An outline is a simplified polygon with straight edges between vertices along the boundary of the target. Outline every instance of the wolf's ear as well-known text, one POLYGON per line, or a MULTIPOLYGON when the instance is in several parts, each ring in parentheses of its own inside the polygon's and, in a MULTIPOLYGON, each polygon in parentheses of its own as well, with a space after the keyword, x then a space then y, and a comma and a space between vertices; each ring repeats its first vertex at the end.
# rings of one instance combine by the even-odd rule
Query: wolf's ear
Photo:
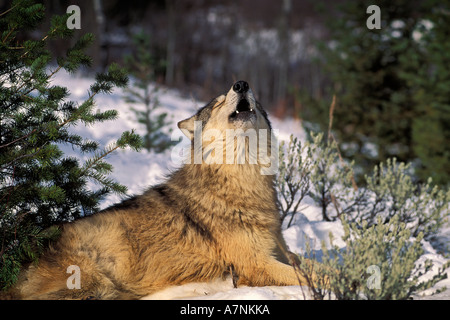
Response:
POLYGON ((183 132, 183 134, 191 140, 193 139, 194 133, 194 123, 196 116, 195 118, 195 115, 187 119, 180 121, 177 125, 179 129, 183 132))
POLYGON ((212 110, 217 107, 221 106, 225 100, 226 96, 224 95, 220 95, 198 111, 197 114, 187 119, 181 121, 177 124, 179 129, 191 140, 193 140, 196 124, 198 129, 202 130, 202 123, 207 123, 211 115, 212 110))
POLYGON ((213 108, 214 108, 222 104, 225 100, 226 96, 225 95, 222 95, 218 96, 215 100, 215 102, 213 108))

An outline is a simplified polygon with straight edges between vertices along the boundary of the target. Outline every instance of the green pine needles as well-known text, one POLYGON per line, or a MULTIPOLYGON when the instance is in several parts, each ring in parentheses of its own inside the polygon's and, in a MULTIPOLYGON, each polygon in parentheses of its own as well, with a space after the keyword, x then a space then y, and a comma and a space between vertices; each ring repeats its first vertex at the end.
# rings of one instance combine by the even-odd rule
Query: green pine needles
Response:
POLYGON ((116 119, 118 114, 114 109, 99 113, 95 107, 95 95, 111 93, 113 87, 125 87, 128 82, 127 74, 116 65, 111 65, 106 73, 98 74, 89 91, 88 98, 80 104, 68 100, 69 92, 67 88, 52 84, 52 77, 63 68, 71 74, 83 66, 90 66, 91 58, 84 53, 95 37, 90 33, 80 37, 64 56, 54 59, 47 47, 48 42, 73 37, 74 32, 66 27, 67 16, 54 16, 49 31, 38 40, 21 40, 17 36, 36 29, 44 17, 45 9, 42 5, 26 0, 12 1, 11 8, 0 14, 0 229, 0 289, 6 289, 15 282, 22 263, 36 260, 48 241, 58 236, 58 228, 51 227, 98 211, 101 199, 111 192, 122 194, 126 193, 126 188, 108 177, 113 167, 105 161, 105 157, 116 150, 127 148, 138 149, 141 144, 140 137, 132 132, 126 132, 114 143, 101 149, 98 143, 72 133, 69 128, 80 124, 89 125, 116 119), (81 164, 78 159, 64 155, 59 146, 68 144, 86 154, 92 154, 91 158, 81 164), (88 188, 88 181, 94 181, 99 187, 98 191, 88 188), (56 66, 50 67, 52 61, 56 61, 56 66))
POLYGON ((145 129, 143 136, 143 147, 150 152, 152 150, 158 153, 163 152, 175 144, 169 136, 172 129, 168 129, 168 135, 161 130, 171 124, 171 121, 167 119, 168 114, 164 112, 159 112, 160 105, 158 97, 159 93, 159 88, 156 84, 156 72, 163 62, 157 59, 151 52, 150 37, 143 32, 133 35, 134 54, 125 56, 125 64, 132 78, 132 86, 125 89, 126 94, 125 101, 135 106, 129 108, 135 113, 137 120, 145 129))

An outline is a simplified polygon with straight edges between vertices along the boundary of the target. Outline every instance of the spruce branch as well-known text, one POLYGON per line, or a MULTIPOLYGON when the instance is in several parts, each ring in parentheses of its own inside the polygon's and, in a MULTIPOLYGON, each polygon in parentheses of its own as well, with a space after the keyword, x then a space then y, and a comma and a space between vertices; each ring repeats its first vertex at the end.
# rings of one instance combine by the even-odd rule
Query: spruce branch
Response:
POLYGON ((6 14, 15 9, 18 5, 19 4, 16 4, 12 6, 12 7, 1 13, 0 12, 0 17, 6 14))
POLYGON ((12 141, 3 145, 0 145, 0 149, 6 147, 10 146, 12 144, 18 143, 17 142, 27 138, 32 134, 36 132, 38 130, 34 129, 32 131, 27 134, 12 141))
POLYGON ((93 178, 99 181, 107 181, 109 186, 111 185, 110 180, 106 180, 103 175, 110 172, 112 168, 110 165, 102 161, 105 158, 116 150, 119 149, 123 149, 129 146, 130 147, 135 150, 138 151, 141 145, 140 137, 134 133, 134 129, 131 132, 127 131, 123 133, 121 137, 115 142, 106 147, 102 152, 96 154, 92 159, 88 159, 85 163, 78 176, 88 176, 93 178))
POLYGON ((41 39, 16 41, 16 36, 22 32, 36 29, 44 18, 44 7, 40 4, 34 4, 32 0, 14 1, 12 8, 2 14, 0 25, 5 27, 0 40, 0 114, 1 122, 0 168, 0 234, 1 238, 0 277, 1 289, 5 289, 12 285, 17 278, 21 264, 37 258, 44 246, 40 240, 51 236, 39 232, 54 224, 66 222, 98 211, 100 201, 111 192, 123 194, 127 189, 108 176, 113 167, 105 161, 106 157, 119 148, 140 149, 140 138, 133 132, 125 132, 113 146, 108 146, 100 153, 98 143, 70 133, 67 127, 81 123, 88 125, 117 118, 117 111, 94 112, 96 94, 112 92, 113 88, 126 86, 128 79, 124 71, 116 65, 111 66, 107 73, 98 75, 90 89, 88 98, 78 105, 72 101, 64 101, 69 94, 66 88, 50 85, 50 80, 63 68, 72 73, 82 65, 90 65, 91 59, 83 52, 93 40, 93 35, 82 36, 66 53, 65 57, 57 57, 57 67, 48 70, 48 64, 52 59, 51 52, 45 47, 49 39, 68 38, 74 33, 65 27, 66 17, 52 17, 50 29, 41 39), (93 158, 82 163, 76 158, 65 156, 58 146, 61 142, 77 147, 83 152, 94 152, 93 158), (98 190, 92 191, 88 189, 88 178, 101 185, 98 190))

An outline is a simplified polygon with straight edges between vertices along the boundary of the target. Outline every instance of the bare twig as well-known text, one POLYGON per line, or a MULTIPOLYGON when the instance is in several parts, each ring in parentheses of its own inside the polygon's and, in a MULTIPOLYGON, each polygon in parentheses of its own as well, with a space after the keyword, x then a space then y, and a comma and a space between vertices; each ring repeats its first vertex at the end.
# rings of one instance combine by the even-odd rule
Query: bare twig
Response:
POLYGON ((336 103, 336 95, 333 95, 332 101, 329 112, 329 118, 328 135, 328 140, 330 143, 331 139, 332 133, 331 134, 333 119, 334 111, 336 103))
POLYGON ((3 145, 0 145, 0 149, 4 147, 6 147, 21 140, 26 138, 30 135, 36 131, 36 129, 33 129, 31 132, 19 138, 15 139, 15 140, 3 145))
POLYGON ((40 152, 48 143, 48 141, 47 141, 39 148, 34 152, 30 154, 25 154, 14 159, 7 163, 1 166, 3 167, 7 167, 11 164, 19 160, 26 158, 32 157, 40 152))
MULTIPOLYGON (((340 161, 341 165, 348 168, 348 167, 343 160, 338 144, 338 143, 335 137, 332 133, 332 129, 333 117, 336 104, 336 97, 337 96, 333 95, 332 103, 331 103, 329 112, 329 116, 328 137, 328 143, 330 144, 332 140, 336 143, 336 148, 340 161)), ((354 179, 354 175, 352 172, 351 178, 352 186, 355 191, 359 190, 358 189, 355 178, 354 179)), ((337 211, 337 206, 336 209, 337 211)))
POLYGON ((1 13, 0 12, 0 17, 6 14, 14 9, 19 5, 17 4, 7 10, 1 13))
POLYGON ((299 273, 301 272, 298 265, 294 263, 292 263, 292 266, 294 270, 297 277, 297 279, 299 283, 299 285, 301 289, 302 295, 304 300, 306 300, 306 298, 305 294, 303 290, 303 286, 300 279, 299 273))
POLYGON ((90 164, 85 168, 82 170, 80 176, 84 176, 92 167, 104 158, 119 148, 121 147, 117 144, 114 147, 109 150, 104 150, 106 151, 102 154, 90 164))
POLYGON ((337 215, 337 216, 340 220, 341 216, 340 207, 338 202, 337 201, 335 196, 331 193, 330 194, 331 202, 332 202, 335 208, 337 215))

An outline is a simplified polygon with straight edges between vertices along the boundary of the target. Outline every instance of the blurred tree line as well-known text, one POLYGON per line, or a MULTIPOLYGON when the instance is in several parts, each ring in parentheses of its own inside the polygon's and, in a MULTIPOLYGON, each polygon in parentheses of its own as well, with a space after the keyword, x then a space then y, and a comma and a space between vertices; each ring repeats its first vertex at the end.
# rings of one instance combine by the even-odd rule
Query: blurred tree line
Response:
MULTIPOLYGON (((291 84, 317 92, 322 80, 316 66, 310 63, 315 51, 312 39, 319 36, 323 29, 320 15, 314 9, 315 4, 312 0, 291 1, 250 0, 242 2, 227 0, 155 0, 151 1, 137 0, 127 2, 116 0, 41 0, 49 14, 64 14, 69 5, 78 5, 81 10, 81 31, 94 33, 96 38, 88 53, 93 59, 93 67, 102 72, 109 63, 123 61, 123 57, 134 50, 133 35, 144 32, 150 35, 153 57, 159 61, 155 76, 158 82, 177 87, 199 99, 209 99, 211 95, 226 90, 235 80, 244 79, 250 82, 261 100, 267 105, 282 105, 283 110, 294 104, 293 96, 289 91, 291 84)), ((56 55, 64 53, 71 43, 57 42, 51 44, 51 49, 56 55)), ((0 0, 0 8, 6 9, 11 0, 0 0)), ((50 25, 48 20, 42 27, 42 32, 50 25)), ((38 38, 39 34, 35 33, 30 36, 38 38)))
MULTIPOLYGON (((450 109, 449 35, 450 31, 449 1, 425 0, 365 1, 285 0, 281 1, 251 0, 240 2, 228 0, 137 0, 126 2, 115 0, 40 0, 51 13, 63 14, 69 5, 76 4, 81 8, 81 31, 94 33, 96 38, 88 53, 92 58, 96 71, 103 71, 112 62, 124 63, 124 57, 138 51, 132 40, 134 35, 144 32, 149 35, 152 56, 155 62, 154 79, 159 83, 177 88, 189 95, 201 100, 206 100, 229 87, 234 80, 245 79, 250 82, 258 100, 276 116, 291 116, 319 125, 321 130, 329 130, 329 108, 334 94, 337 102, 333 115, 333 132, 345 157, 355 159, 360 178, 380 162, 392 157, 405 162, 412 161, 419 180, 425 180, 430 175, 438 184, 448 184, 450 180, 450 109), (369 30, 365 24, 370 15, 366 12, 368 5, 379 5, 381 12, 381 29, 369 30)), ((56 55, 62 55, 72 43, 60 41, 49 45, 56 55)), ((0 9, 5 8, 10 1, 0 0, 0 9)), ((38 39, 40 34, 30 34, 38 39)))
POLYGON ((328 17, 329 39, 319 45, 321 54, 319 64, 330 78, 329 86, 322 86, 324 99, 314 97, 304 91, 299 90, 299 96, 307 106, 302 116, 320 124, 325 131, 328 126, 328 115, 332 95, 336 96, 337 102, 333 115, 333 126, 344 155, 354 160, 366 172, 380 162, 392 157, 407 162, 412 161, 417 179, 425 182, 429 176, 437 184, 449 184, 450 178, 450 2, 433 0, 415 1, 399 0, 393 1, 384 0, 380 1, 349 1, 338 6, 338 16, 329 17, 327 8, 322 8, 323 14, 328 17), (381 29, 367 29, 366 22, 369 16, 365 9, 372 4, 377 4, 381 10, 381 29))

